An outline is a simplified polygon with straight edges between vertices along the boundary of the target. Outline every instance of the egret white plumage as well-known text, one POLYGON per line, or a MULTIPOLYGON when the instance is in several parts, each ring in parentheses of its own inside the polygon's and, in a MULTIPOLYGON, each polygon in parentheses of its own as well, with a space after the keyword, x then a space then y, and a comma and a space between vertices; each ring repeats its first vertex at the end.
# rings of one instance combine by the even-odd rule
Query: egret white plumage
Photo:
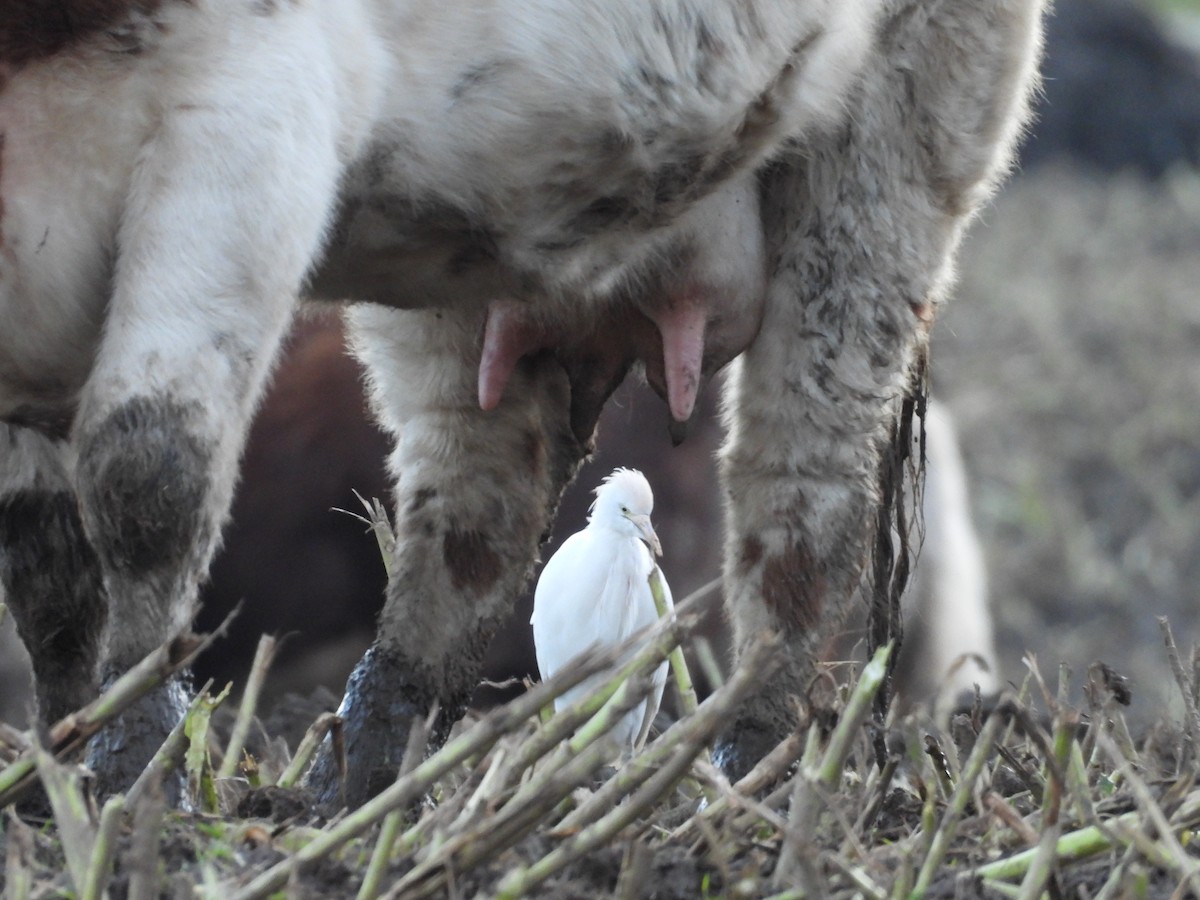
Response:
MULTIPOLYGON (((543 679, 549 678, 589 648, 614 646, 655 621, 658 616, 648 580, 662 547, 649 519, 653 506, 652 490, 642 472, 619 467, 598 486, 586 527, 568 538, 546 564, 536 585, 532 623, 539 670, 543 679)), ((665 661, 653 674, 653 688, 642 703, 630 710, 610 732, 622 748, 638 748, 643 744, 660 704, 669 669, 665 661)), ((558 711, 595 689, 606 677, 602 674, 586 681, 556 699, 558 711)), ((665 578, 661 580, 668 607, 673 603, 665 578)))

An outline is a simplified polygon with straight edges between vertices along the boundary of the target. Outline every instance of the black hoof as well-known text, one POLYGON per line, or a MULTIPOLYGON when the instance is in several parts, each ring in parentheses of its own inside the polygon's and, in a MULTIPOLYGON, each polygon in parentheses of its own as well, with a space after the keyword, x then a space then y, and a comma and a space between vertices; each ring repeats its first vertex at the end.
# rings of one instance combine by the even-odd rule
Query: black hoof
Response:
POLYGON ((48 796, 43 785, 39 782, 30 787, 15 803, 13 807, 17 815, 25 822, 40 827, 53 819, 53 810, 50 804, 48 796))
POLYGON ((713 761, 725 774, 731 783, 735 783, 749 773, 759 761, 787 736, 788 731, 777 728, 772 729, 752 721, 739 720, 720 737, 713 748, 713 761))
POLYGON ((345 760, 344 779, 341 770, 339 749, 330 736, 325 739, 306 777, 306 785, 314 794, 316 802, 323 811, 330 813, 342 807, 357 808, 394 783, 401 765, 411 726, 427 715, 431 698, 421 696, 410 684, 411 672, 392 656, 375 646, 369 649, 350 676, 339 713, 344 722, 342 731, 345 760))
MULTIPOLYGON (((176 677, 156 688, 111 721, 88 742, 86 764, 95 772, 97 795, 103 797, 128 790, 157 752, 171 730, 186 714, 189 698, 187 678, 176 677)), ((164 781, 163 789, 169 804, 178 807, 185 798, 185 787, 182 772, 175 772, 164 781)))

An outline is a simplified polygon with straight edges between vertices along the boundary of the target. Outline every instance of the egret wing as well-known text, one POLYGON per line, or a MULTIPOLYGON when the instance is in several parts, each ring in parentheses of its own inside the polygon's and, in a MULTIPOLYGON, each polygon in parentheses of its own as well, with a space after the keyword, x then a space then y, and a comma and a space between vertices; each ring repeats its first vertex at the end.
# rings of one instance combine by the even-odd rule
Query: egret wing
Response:
POLYGON ((539 671, 543 680, 550 677, 597 641, 588 625, 586 611, 594 607, 603 588, 603 582, 597 580, 594 542, 586 529, 569 537, 544 566, 535 589, 534 610, 531 619, 539 671))

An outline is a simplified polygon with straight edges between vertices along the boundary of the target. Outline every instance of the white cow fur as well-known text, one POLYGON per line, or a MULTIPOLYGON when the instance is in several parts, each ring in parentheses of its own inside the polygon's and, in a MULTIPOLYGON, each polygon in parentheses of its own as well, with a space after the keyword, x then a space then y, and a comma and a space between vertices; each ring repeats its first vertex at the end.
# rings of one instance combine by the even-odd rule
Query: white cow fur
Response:
MULTIPOLYGON (((1041 0, 508 0, 456 4, 423 0, 111 0, 119 14, 41 57, 0 30, 0 420, 8 445, 0 455, 0 571, 39 675, 43 715, 61 713, 92 691, 93 667, 118 671, 186 623, 227 510, 246 426, 307 274, 316 297, 370 299, 404 309, 360 306, 352 319, 381 420, 396 433, 398 555, 378 642, 351 680, 347 696, 352 801, 395 764, 406 727, 387 718, 420 714, 436 698, 452 711, 469 690, 483 645, 524 578, 557 495, 585 453, 598 406, 636 356, 678 420, 687 419, 703 377, 747 347, 728 393, 729 605, 740 645, 762 626, 782 629, 794 649, 783 674, 734 722, 733 770, 785 728, 819 621, 833 618, 858 585, 883 433, 948 276, 961 226, 1000 176, 1023 115, 1038 41, 1041 0), (91 640, 110 607, 106 645, 91 640)), ((97 765, 119 783, 140 752, 119 738, 97 752, 97 765)), ((179 698, 144 714, 153 733, 179 698)), ((327 798, 332 765, 326 759, 315 780, 327 798)))

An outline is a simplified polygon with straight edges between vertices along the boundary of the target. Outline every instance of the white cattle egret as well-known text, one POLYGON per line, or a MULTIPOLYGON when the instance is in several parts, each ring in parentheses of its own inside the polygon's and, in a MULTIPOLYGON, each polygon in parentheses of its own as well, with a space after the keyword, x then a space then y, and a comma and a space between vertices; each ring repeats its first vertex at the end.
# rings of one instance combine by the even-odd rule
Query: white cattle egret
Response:
MULTIPOLYGON (((619 467, 598 486, 586 528, 570 536, 544 566, 536 587, 532 623, 539 669, 543 679, 549 678, 589 648, 614 646, 658 619, 648 580, 662 547, 649 519, 654 499, 648 482, 641 472, 619 467)), ((642 747, 658 709, 667 678, 666 661, 654 673, 652 690, 643 702, 629 711, 610 733, 624 750, 642 747)), ((602 684, 606 676, 601 674, 581 683, 555 700, 556 711, 562 709, 602 684)), ((673 600, 665 580, 661 579, 668 608, 673 600)))

